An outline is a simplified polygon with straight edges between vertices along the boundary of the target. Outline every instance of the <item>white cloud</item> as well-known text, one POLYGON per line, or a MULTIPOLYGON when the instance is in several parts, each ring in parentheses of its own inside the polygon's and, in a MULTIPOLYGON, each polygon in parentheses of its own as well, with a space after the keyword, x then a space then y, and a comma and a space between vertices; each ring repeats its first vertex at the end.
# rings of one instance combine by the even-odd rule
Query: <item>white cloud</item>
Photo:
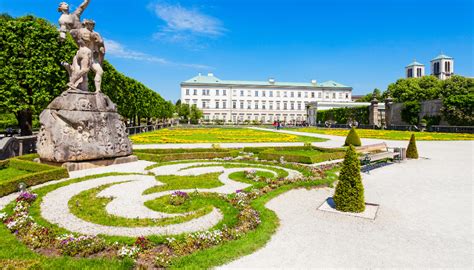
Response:
POLYGON ((168 65, 187 67, 191 68, 206 69, 213 69, 210 67, 205 65, 197 64, 178 63, 166 60, 166 59, 158 57, 141 52, 129 49, 120 43, 116 41, 108 39, 105 39, 106 54, 119 58, 141 61, 153 62, 168 65))
POLYGON ((223 34, 226 30, 222 25, 221 21, 216 18, 210 16, 202 13, 196 9, 187 9, 178 4, 170 4, 165 2, 151 3, 149 7, 156 15, 160 19, 165 23, 160 32, 154 34, 154 37, 158 39, 165 39, 172 42, 179 42, 192 40, 194 36, 217 37, 223 34))

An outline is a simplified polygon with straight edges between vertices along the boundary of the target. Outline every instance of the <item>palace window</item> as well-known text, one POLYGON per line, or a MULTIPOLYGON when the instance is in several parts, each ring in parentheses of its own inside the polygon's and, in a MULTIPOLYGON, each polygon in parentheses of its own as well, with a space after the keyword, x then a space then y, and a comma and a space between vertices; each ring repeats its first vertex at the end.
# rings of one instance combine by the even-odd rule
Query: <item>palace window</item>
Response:
POLYGON ((189 95, 190 92, 189 89, 186 89, 186 95, 189 95))
POLYGON ((259 108, 258 103, 258 101, 254 101, 254 108, 257 109, 259 108))
POLYGON ((240 92, 240 96, 244 96, 244 91, 242 89, 240 92))
POLYGON ((301 102, 298 102, 297 107, 298 110, 301 110, 301 102))
POLYGON ((232 101, 232 108, 235 109, 237 108, 237 101, 232 101))
POLYGON ((248 101, 247 104, 247 109, 251 109, 251 101, 248 101))
POLYGON ((266 92, 264 91, 262 91, 262 97, 265 97, 266 96, 266 92))
POLYGON ((299 99, 300 97, 301 99, 301 92, 299 90, 297 95, 299 99))
POLYGON ((407 71, 407 76, 408 78, 412 78, 413 76, 413 71, 410 67, 407 71))
POLYGON ((226 90, 222 90, 223 94, 223 96, 226 96, 226 90))
POLYGON ((259 92, 257 91, 255 91, 255 97, 258 97, 259 96, 259 92))
POLYGON ((219 90, 217 88, 216 92, 216 96, 219 96, 219 90))
POLYGON ((265 110, 266 108, 266 103, 264 102, 262 102, 262 109, 265 110))
POLYGON ((240 109, 244 109, 244 102, 242 101, 240 101, 240 109))
POLYGON ((270 102, 269 105, 269 109, 272 110, 273 110, 273 102, 270 102))
POLYGON ((197 95, 197 89, 193 89, 193 95, 197 95))
POLYGON ((285 90, 283 93, 283 97, 287 97, 287 92, 285 90))
POLYGON ((320 92, 318 92, 318 98, 322 98, 322 93, 320 92))
POLYGON ((269 96, 272 97, 273 97, 273 91, 269 91, 269 96))
POLYGON ((226 104, 227 102, 226 101, 222 101, 222 108, 225 109, 226 109, 226 104))
POLYGON ((215 101, 215 108, 218 109, 219 109, 220 105, 219 107, 219 101, 215 101))
POLYGON ((290 105, 290 109, 293 110, 294 110, 294 102, 291 102, 290 105))
POLYGON ((285 101, 283 104, 283 110, 287 110, 287 104, 285 101))
POLYGON ((422 69, 421 68, 417 68, 417 77, 421 77, 422 75, 422 69))
POLYGON ((280 97, 280 92, 278 91, 276 91, 276 97, 280 97))
POLYGON ((305 92, 305 93, 304 97, 307 98, 308 98, 308 92, 305 92))
POLYGON ((311 98, 315 98, 315 93, 313 92, 311 92, 311 98))
POLYGON ((294 92, 290 92, 290 97, 294 98, 292 97, 294 97, 294 92))

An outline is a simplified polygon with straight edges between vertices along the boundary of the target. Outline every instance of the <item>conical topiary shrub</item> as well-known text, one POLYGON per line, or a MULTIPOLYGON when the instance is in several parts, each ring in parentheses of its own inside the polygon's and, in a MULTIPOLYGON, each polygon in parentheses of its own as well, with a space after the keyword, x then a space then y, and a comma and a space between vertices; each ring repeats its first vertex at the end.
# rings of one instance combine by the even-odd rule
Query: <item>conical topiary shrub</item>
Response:
POLYGON ((346 138, 345 143, 344 145, 347 146, 351 145, 356 146, 361 146, 361 141, 354 127, 352 127, 349 133, 346 138))
POLYGON ((362 182, 360 171, 360 163, 354 147, 351 144, 347 150, 339 177, 339 181, 336 187, 333 199, 337 210, 345 212, 362 212, 365 210, 364 189, 362 182))
POLYGON ((416 159, 418 159, 418 153, 416 143, 415 136, 416 135, 412 134, 409 142, 407 150, 406 155, 407 158, 416 159))

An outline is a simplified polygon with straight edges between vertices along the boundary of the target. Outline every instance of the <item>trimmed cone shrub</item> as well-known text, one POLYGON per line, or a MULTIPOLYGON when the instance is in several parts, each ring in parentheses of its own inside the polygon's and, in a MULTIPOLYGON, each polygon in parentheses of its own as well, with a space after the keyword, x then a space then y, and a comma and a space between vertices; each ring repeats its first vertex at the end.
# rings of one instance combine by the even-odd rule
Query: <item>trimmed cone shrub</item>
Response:
POLYGON ((344 145, 347 146, 351 145, 356 146, 361 146, 361 141, 354 127, 352 127, 349 133, 346 138, 345 143, 344 145))
POLYGON ((406 155, 407 158, 416 159, 418 159, 418 153, 416 143, 415 136, 416 135, 412 134, 409 142, 407 150, 406 155))
POLYGON ((336 209, 345 212, 362 212, 365 210, 364 189, 362 182, 360 171, 360 163, 356 152, 354 146, 350 145, 347 150, 339 177, 339 181, 336 187, 334 197, 333 197, 336 209))

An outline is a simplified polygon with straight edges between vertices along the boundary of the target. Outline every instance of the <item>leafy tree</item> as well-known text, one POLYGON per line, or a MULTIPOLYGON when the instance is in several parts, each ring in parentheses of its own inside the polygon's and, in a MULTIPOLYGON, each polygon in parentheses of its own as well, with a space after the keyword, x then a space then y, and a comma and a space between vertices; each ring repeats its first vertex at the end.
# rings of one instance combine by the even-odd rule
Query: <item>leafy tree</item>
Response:
POLYGON ((384 101, 383 100, 383 98, 381 90, 377 88, 375 88, 372 93, 369 93, 364 96, 356 101, 357 102, 371 102, 375 95, 376 100, 377 100, 380 102, 384 101))
POLYGON ((419 101, 408 101, 404 103, 404 106, 401 112, 401 114, 402 120, 412 125, 414 125, 418 124, 419 120, 419 114, 421 110, 421 106, 419 101))
POLYGON ((59 63, 72 60, 76 50, 76 46, 71 37, 62 42, 58 39, 58 33, 56 27, 43 19, 27 16, 14 19, 3 14, 0 18, 0 97, 0 106, 9 112, 14 113, 21 129, 21 135, 31 135, 33 114, 38 114, 46 107, 53 98, 60 94, 67 84, 68 76, 66 71, 59 63))
POLYGON ((434 76, 425 76, 420 78, 416 78, 400 79, 393 83, 388 86, 385 96, 389 95, 393 98, 395 103, 396 102, 419 101, 436 99, 440 97, 442 81, 434 76))
POLYGON ((409 158, 414 159, 418 159, 418 153, 416 143, 415 136, 416 135, 412 134, 410 139, 409 144, 407 148, 406 157, 409 158))
POLYGON ((447 97, 443 101, 443 106, 442 111, 443 115, 449 124, 453 125, 464 126, 474 126, 474 93, 465 95, 455 95, 447 97))
POLYGON ((194 103, 190 108, 190 118, 191 122, 196 123, 203 117, 203 113, 194 103))
POLYGON ((355 128, 353 127, 352 127, 349 133, 346 138, 345 143, 344 145, 347 146, 353 145, 354 146, 361 146, 361 141, 357 133, 355 128))
POLYGON ((360 171, 360 163, 356 152, 354 146, 350 145, 346 152, 341 171, 340 170, 339 180, 335 190, 334 199, 336 209, 345 212, 362 212, 365 210, 364 189, 362 182, 360 171))
POLYGON ((441 96, 445 98, 450 97, 456 95, 465 95, 474 94, 474 80, 473 78, 469 78, 457 75, 454 75, 448 79, 444 81, 442 85, 441 96))

